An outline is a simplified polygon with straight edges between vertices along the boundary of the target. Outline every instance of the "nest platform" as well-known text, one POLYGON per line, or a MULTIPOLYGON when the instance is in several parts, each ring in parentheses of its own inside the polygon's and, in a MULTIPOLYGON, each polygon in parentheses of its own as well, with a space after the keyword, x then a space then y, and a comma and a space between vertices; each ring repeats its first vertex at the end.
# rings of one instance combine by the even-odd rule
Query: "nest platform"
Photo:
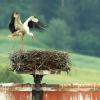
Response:
POLYGON ((70 60, 68 54, 68 53, 61 51, 52 51, 46 50, 48 51, 38 50, 34 50, 30 51, 17 51, 11 54, 10 58, 11 64, 11 66, 12 70, 17 72, 18 73, 34 74, 46 74, 51 73, 49 74, 60 73, 62 71, 64 71, 69 72, 70 70, 70 60))

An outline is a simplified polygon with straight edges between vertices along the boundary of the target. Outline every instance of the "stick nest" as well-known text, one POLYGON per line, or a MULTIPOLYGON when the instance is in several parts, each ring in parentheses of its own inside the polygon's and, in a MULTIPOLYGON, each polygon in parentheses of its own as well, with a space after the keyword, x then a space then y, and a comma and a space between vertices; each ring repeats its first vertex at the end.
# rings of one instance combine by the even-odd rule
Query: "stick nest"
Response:
POLYGON ((51 73, 55 72, 54 73, 57 71, 58 72, 64 71, 69 72, 70 70, 70 60, 68 54, 69 53, 58 51, 44 51, 35 50, 31 51, 19 51, 15 52, 12 54, 11 54, 10 58, 12 69, 16 71, 17 72, 23 73, 24 71, 24 73, 27 72, 34 72, 36 70, 40 71, 41 70, 47 70, 51 72, 51 73))

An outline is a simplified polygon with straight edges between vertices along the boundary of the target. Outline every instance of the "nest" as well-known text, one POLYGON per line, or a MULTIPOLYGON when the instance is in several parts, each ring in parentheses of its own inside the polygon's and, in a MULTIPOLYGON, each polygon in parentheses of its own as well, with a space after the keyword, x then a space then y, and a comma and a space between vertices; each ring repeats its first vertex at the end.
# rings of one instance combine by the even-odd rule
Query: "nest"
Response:
POLYGON ((35 50, 31 51, 19 51, 15 52, 12 54, 11 54, 10 58, 12 69, 13 70, 17 71, 15 72, 24 73, 28 73, 28 72, 32 74, 33 73, 35 72, 33 71, 41 71, 46 70, 52 73, 64 71, 69 72, 70 70, 70 62, 68 54, 66 52, 56 51, 44 51, 35 50))

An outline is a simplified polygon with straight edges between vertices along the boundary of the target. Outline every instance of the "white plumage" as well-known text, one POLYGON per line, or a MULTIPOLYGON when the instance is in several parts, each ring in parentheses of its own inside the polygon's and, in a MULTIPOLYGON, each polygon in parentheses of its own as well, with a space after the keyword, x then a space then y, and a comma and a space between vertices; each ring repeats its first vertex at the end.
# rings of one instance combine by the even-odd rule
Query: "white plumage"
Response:
POLYGON ((32 32, 30 32, 30 28, 33 28, 42 29, 42 25, 39 20, 39 19, 34 16, 30 16, 23 24, 20 18, 20 14, 16 12, 14 12, 13 14, 12 12, 11 20, 9 24, 9 30, 11 31, 11 35, 10 36, 12 37, 17 36, 21 36, 21 44, 23 44, 23 38, 25 34, 30 35, 33 39, 34 37, 34 36, 32 32))

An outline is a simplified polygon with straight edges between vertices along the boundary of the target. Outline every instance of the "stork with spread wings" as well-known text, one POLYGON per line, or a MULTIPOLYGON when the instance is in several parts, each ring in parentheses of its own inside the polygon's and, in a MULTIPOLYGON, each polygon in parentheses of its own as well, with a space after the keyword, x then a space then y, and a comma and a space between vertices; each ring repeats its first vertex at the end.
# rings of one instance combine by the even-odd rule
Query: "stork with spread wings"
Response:
POLYGON ((23 38, 25 34, 30 35, 33 39, 34 37, 34 35, 31 31, 30 33, 30 28, 43 29, 42 25, 43 26, 44 25, 40 23, 39 19, 34 16, 30 16, 23 24, 20 18, 20 14, 16 12, 14 12, 13 14, 12 12, 11 19, 11 20, 9 24, 9 29, 11 32, 10 36, 12 37, 16 36, 20 36, 21 38, 21 45, 23 45, 23 38))

